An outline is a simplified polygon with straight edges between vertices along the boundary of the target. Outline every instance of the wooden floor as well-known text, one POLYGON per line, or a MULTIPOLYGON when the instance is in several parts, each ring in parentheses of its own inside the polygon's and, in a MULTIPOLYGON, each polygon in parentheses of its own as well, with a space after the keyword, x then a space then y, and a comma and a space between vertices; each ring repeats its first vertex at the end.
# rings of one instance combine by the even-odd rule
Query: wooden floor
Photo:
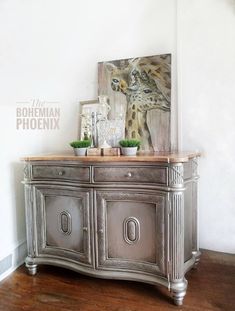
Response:
POLYGON ((151 311, 155 310, 162 311, 170 310, 201 311, 235 311, 235 255, 230 255, 207 251, 203 251, 202 258, 198 269, 189 271, 186 277, 189 282, 188 290, 183 307, 174 306, 167 289, 146 284, 125 281, 105 280, 92 278, 81 275, 71 271, 59 268, 46 266, 40 266, 38 274, 33 277, 28 275, 23 265, 7 278, 0 283, 0 311, 15 311, 22 310, 26 311, 30 310, 35 311, 87 311, 151 311))

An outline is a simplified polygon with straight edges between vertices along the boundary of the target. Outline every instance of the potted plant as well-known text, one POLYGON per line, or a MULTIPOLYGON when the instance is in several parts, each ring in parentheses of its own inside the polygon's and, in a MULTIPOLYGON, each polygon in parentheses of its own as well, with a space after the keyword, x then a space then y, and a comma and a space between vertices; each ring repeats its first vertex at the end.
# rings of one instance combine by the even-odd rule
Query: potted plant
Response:
POLYGON ((74 154, 77 156, 85 156, 87 151, 87 148, 91 146, 91 141, 89 140, 80 140, 78 141, 74 141, 70 143, 70 146, 74 148, 74 154))
POLYGON ((135 156, 137 152, 137 148, 138 150, 140 146, 140 142, 139 140, 131 139, 127 139, 119 141, 120 147, 121 145, 122 155, 131 156, 135 156))

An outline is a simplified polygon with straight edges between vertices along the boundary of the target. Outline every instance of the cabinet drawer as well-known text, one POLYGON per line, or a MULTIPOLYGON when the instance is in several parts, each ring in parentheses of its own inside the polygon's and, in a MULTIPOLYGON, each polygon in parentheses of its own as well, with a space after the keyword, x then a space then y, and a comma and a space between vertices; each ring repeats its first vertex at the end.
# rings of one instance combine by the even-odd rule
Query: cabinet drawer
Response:
POLYGON ((32 178, 35 179, 57 179, 78 181, 89 182, 90 180, 90 168, 88 167, 70 167, 64 166, 44 165, 34 165, 32 168, 32 178))
POLYGON ((115 182, 146 183, 150 183, 167 184, 167 167, 146 166, 140 167, 142 166, 136 167, 131 167, 94 167, 94 176, 93 178, 94 182, 115 182))

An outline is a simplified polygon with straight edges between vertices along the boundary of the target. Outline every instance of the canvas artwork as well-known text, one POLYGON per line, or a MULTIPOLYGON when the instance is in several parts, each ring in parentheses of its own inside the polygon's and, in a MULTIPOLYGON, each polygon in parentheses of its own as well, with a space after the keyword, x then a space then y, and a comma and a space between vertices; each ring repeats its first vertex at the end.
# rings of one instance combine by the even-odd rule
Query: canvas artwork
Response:
POLYGON ((170 151, 170 129, 171 95, 171 54, 160 55, 102 62, 98 63, 98 95, 108 95, 110 108, 109 118, 115 120, 115 119, 124 120, 125 132, 125 137, 129 139, 137 139, 141 140, 141 149, 148 151, 170 151))

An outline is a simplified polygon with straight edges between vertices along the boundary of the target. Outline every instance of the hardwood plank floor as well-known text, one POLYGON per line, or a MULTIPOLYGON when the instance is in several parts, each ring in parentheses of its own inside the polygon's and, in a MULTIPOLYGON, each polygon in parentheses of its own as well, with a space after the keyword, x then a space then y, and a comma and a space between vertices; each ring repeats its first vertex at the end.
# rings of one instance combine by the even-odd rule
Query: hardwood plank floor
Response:
POLYGON ((197 311, 235 311, 235 255, 224 254, 208 251, 204 251, 198 269, 189 271, 186 276, 189 282, 189 284, 183 307, 174 306, 170 297, 170 293, 164 288, 135 282, 125 281, 106 280, 87 277, 65 269, 47 266, 40 266, 37 275, 33 277, 28 275, 24 265, 19 268, 7 278, 0 283, 0 311, 15 311, 22 310, 27 311, 31 310, 36 311, 146 311, 160 310, 158 311, 174 310, 197 311))

